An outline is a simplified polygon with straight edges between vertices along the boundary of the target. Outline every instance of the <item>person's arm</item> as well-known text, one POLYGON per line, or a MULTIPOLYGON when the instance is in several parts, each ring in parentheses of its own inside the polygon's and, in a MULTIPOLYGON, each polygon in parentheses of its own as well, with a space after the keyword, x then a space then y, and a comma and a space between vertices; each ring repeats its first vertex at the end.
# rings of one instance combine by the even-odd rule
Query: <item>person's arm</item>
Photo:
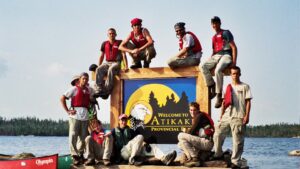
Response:
POLYGON ((132 34, 129 34, 129 36, 121 42, 120 47, 119 45, 119 50, 123 51, 124 52, 132 53, 132 50, 126 47, 126 46, 130 39, 130 35, 132 34))
POLYGON ((143 33, 147 41, 147 43, 141 47, 137 49, 139 50, 137 51, 141 51, 145 49, 151 45, 153 44, 153 40, 148 30, 149 29, 144 28, 142 33, 143 33))
POLYGON ((103 62, 104 58, 104 52, 101 51, 100 58, 99 56, 99 61, 98 65, 100 66, 103 62))
POLYGON ((73 115, 76 114, 76 110, 69 110, 67 106, 66 101, 68 99, 64 94, 62 97, 61 95, 60 101, 62 105, 64 110, 69 114, 73 115))
POLYGON ((202 116, 201 112, 200 114, 196 116, 191 128, 189 132, 189 134, 193 134, 196 133, 196 130, 199 124, 202 117, 202 116))
POLYGON ((246 99, 246 114, 243 120, 243 124, 245 125, 249 123, 250 112, 251 106, 251 99, 246 99))
POLYGON ((232 50, 232 66, 236 66, 237 60, 237 48, 234 41, 232 40, 233 41, 229 42, 229 44, 232 50))

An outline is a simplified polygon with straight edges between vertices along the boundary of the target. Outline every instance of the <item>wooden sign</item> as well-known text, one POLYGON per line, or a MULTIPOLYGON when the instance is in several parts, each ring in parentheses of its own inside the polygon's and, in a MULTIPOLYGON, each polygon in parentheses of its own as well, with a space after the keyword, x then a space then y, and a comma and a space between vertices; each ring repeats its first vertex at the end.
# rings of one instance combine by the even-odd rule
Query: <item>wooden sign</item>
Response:
POLYGON ((116 79, 115 87, 111 96, 111 127, 113 128, 118 125, 118 116, 124 113, 129 116, 128 125, 133 129, 144 135, 145 139, 150 138, 155 139, 159 143, 177 143, 177 134, 186 128, 191 127, 191 117, 189 113, 189 103, 195 101, 199 103, 201 111, 206 112, 210 114, 210 101, 208 98, 208 93, 207 88, 204 84, 202 76, 197 66, 191 67, 175 69, 166 68, 132 69, 127 72, 121 72, 120 76, 116 79))

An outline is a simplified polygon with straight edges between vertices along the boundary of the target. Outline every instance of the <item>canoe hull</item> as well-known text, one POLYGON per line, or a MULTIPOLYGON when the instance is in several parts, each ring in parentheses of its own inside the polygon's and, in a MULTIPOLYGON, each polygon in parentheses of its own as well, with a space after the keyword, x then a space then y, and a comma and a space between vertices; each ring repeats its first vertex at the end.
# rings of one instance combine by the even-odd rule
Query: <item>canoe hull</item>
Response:
POLYGON ((6 160, 0 161, 0 169, 57 169, 58 165, 58 156, 56 153, 55 155, 45 156, 32 158, 26 159, 16 159, 6 160))

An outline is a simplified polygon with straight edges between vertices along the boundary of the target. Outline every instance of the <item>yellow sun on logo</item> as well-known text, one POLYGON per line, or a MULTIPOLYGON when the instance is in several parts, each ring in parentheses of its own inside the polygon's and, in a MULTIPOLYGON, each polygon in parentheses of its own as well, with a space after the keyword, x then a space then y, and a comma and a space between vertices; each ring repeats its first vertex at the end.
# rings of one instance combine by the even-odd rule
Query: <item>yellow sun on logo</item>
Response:
POLYGON ((133 111, 134 108, 146 109, 141 107, 145 106, 145 107, 149 110, 150 114, 146 113, 144 117, 144 124, 146 124, 151 120, 153 112, 153 110, 150 104, 149 103, 149 97, 151 92, 153 92, 154 96, 157 100, 158 101, 158 105, 161 106, 166 104, 166 98, 169 97, 169 99, 172 93, 174 95, 174 99, 177 103, 179 100, 179 98, 177 94, 172 89, 167 86, 160 84, 148 84, 139 88, 134 92, 132 94, 129 98, 126 104, 125 109, 125 114, 129 116, 133 111))

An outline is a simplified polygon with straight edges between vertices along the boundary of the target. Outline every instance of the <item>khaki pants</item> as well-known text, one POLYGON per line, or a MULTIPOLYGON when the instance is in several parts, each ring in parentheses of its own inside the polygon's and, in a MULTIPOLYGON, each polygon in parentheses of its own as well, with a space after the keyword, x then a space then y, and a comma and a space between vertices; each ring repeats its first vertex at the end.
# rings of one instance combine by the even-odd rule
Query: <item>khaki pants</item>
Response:
POLYGON ((94 140, 91 136, 87 136, 85 140, 86 144, 87 158, 90 159, 95 159, 98 161, 105 159, 109 160, 111 156, 112 152, 113 144, 112 136, 105 137, 105 138, 102 144, 99 144, 96 142, 94 140))
POLYGON ((129 160, 130 163, 135 156, 139 156, 142 155, 143 145, 144 137, 142 135, 138 135, 135 137, 130 141, 121 149, 121 155, 124 160, 129 160))
MULTIPOLYGON (((133 64, 137 65, 137 64, 143 60, 145 61, 143 62, 147 62, 150 63, 153 57, 154 58, 156 55, 156 51, 154 47, 154 45, 150 45, 152 46, 149 46, 143 50, 141 51, 140 52, 137 57, 134 57, 131 53, 130 56, 131 56, 133 60, 133 64)), ((128 41, 127 46, 130 49, 135 49, 136 47, 133 43, 129 42, 128 41)))
POLYGON ((194 66, 198 66, 200 64, 200 60, 202 56, 202 54, 203 53, 199 52, 195 54, 192 54, 188 56, 185 58, 173 57, 169 59, 168 63, 169 67, 173 68, 180 67, 194 66))
POLYGON ((153 156, 157 159, 162 160, 165 156, 165 154, 161 151, 163 150, 160 150, 156 144, 150 144, 151 150, 150 152, 147 152, 144 147, 142 152, 143 156, 149 157, 153 157, 153 156))
POLYGON ((120 68, 120 64, 117 62, 107 62, 102 64, 97 68, 96 73, 96 80, 97 88, 100 90, 96 92, 106 93, 104 94, 110 94, 113 88, 114 83, 114 76, 118 74, 119 74, 120 68), (107 78, 105 82, 104 79, 104 78, 107 74, 107 78))
POLYGON ((203 74, 204 78, 204 80, 207 86, 211 86, 215 83, 212 77, 212 75, 210 71, 212 69, 215 67, 216 85, 216 93, 222 94, 223 82, 223 73, 222 71, 230 65, 232 61, 232 57, 230 55, 226 54, 225 55, 215 54, 207 60, 207 61, 200 65, 200 69, 203 74))
POLYGON ((232 149, 232 153, 231 162, 235 164, 236 165, 241 166, 241 156, 243 152, 244 143, 245 129, 245 125, 243 125, 243 119, 239 118, 226 118, 228 119, 221 120, 220 125, 216 126, 216 130, 214 136, 214 140, 215 146, 214 148, 216 157, 220 157, 222 154, 222 147, 228 131, 230 128, 232 135, 232 144, 233 142, 232 149))
POLYGON ((189 159, 193 158, 197 158, 200 151, 210 151, 213 147, 213 142, 210 140, 196 136, 186 133, 182 133, 184 132, 178 134, 178 146, 184 153, 187 157, 189 159))
POLYGON ((88 134, 88 121, 85 121, 77 120, 73 118, 69 118, 69 143, 71 156, 79 156, 83 154, 84 153, 85 143, 85 139, 88 134), (78 141, 78 146, 77 144, 78 141))

